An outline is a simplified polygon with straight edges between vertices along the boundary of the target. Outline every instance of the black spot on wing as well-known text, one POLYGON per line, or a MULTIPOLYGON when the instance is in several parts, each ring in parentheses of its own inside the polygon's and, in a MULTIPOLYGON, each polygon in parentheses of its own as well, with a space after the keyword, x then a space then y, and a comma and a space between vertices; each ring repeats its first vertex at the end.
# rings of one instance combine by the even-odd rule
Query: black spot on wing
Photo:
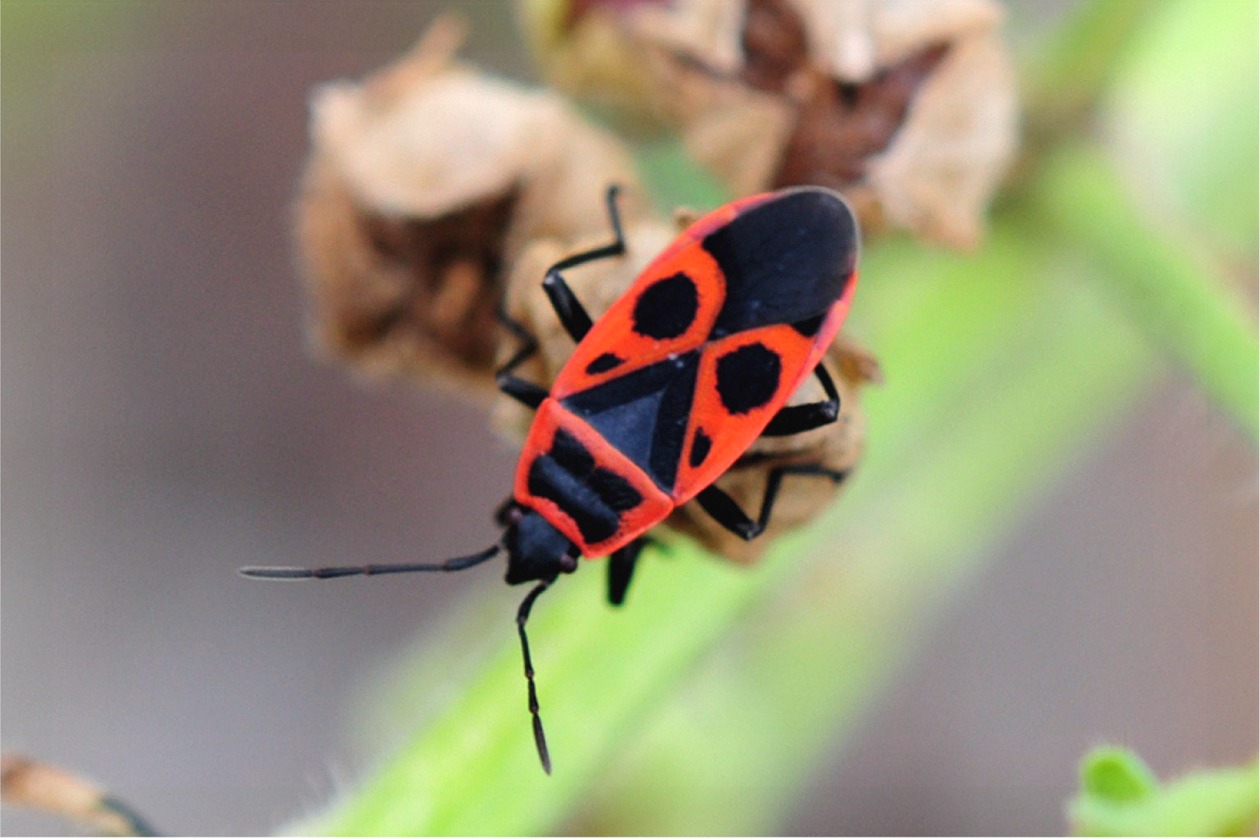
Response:
POLYGON ((585 369, 585 372, 590 375, 606 372, 615 368, 624 363, 625 359, 613 353, 605 352, 590 362, 585 369))
POLYGON ((707 457, 712 447, 712 439, 705 433, 703 429, 697 428, 693 435, 692 446, 689 457, 689 464, 693 469, 701 465, 707 457))
POLYGON ((745 414, 768 403, 777 391, 783 366, 778 354, 758 342, 738 348, 720 357, 717 362, 717 388, 719 397, 728 411, 733 414, 745 414))
POLYGON ((699 302, 697 289, 692 279, 683 273, 678 273, 649 285, 640 295, 633 310, 633 329, 641 335, 658 340, 672 339, 684 334, 694 321, 698 311, 699 302))
POLYGON ((843 293, 855 266, 858 248, 856 223, 846 204, 831 191, 819 188, 803 188, 790 191, 752 208, 707 236, 701 244, 713 256, 726 276, 726 296, 714 326, 715 337, 777 323, 798 324, 823 315, 843 293))
POLYGON ((591 425, 608 443, 644 469, 664 491, 671 491, 675 482, 694 395, 700 354, 692 352, 639 369, 565 398, 562 404, 591 425))

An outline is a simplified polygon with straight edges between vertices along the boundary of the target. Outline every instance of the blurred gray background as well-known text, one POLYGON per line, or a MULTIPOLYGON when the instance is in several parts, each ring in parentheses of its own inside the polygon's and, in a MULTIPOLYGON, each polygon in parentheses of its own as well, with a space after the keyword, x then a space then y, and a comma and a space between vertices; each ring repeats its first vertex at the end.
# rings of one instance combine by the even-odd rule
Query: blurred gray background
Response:
MULTIPOLYGON (((412 638, 465 587, 515 603, 495 574, 326 586, 300 599, 235 576, 245 563, 316 564, 442 557, 484 545, 493 536, 488 513, 506 492, 516 453, 488 432, 482 409, 405 386, 367 386, 309 355, 301 326, 304 301, 291 256, 290 203, 306 146, 306 96, 317 82, 366 74, 410 45, 433 9, 411 2, 6 3, 3 15, 3 745, 74 769, 106 783, 168 832, 203 834, 261 833, 321 800, 361 764, 342 736, 355 681, 412 638)), ((1060 833, 1080 754, 1103 740, 1135 746, 1161 775, 1248 758, 1257 750, 1257 456, 1173 376, 1049 495, 959 599, 849 747, 802 784, 809 792, 785 830, 796 833, 1060 833)), ((476 18, 467 52, 492 70, 529 78, 509 14, 491 3, 466 8, 476 18)), ((61 822, 6 810, 4 832, 62 831, 61 822)), ((1016 6, 1012 28, 1028 25, 1016 6)))

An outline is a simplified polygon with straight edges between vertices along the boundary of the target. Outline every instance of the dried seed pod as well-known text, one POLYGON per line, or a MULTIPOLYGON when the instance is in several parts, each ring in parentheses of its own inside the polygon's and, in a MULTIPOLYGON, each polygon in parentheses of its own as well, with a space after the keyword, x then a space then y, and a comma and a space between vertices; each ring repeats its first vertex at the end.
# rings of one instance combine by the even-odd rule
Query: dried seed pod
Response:
POLYGON ((973 246, 982 235, 984 211, 1015 149, 1017 120, 1014 77, 999 33, 1001 10, 994 0, 942 0, 926 4, 884 0, 680 0, 670 3, 568 2, 567 38, 553 37, 554 51, 568 50, 570 64, 583 54, 581 21, 599 19, 604 31, 617 21, 624 41, 642 54, 636 81, 650 101, 645 108, 676 126, 690 154, 721 178, 737 195, 798 184, 819 184, 842 190, 859 213, 867 234, 889 224, 955 247, 973 246))
POLYGON ((151 826, 129 806, 92 782, 60 768, 18 754, 5 754, 0 762, 0 797, 5 805, 40 810, 66 819, 100 835, 117 836, 150 836, 157 835, 151 826))
MULTIPOLYGON (((435 372, 485 388, 492 386, 492 365, 502 333, 494 314, 503 286, 503 272, 526 242, 538 236, 574 237, 600 229, 604 222, 602 188, 611 182, 630 183, 634 175, 629 156, 616 140, 586 123, 558 96, 494 79, 452 59, 462 33, 452 19, 443 17, 408 55, 359 83, 336 81, 317 90, 312 101, 312 150, 296 206, 300 258, 313 301, 312 332, 321 347, 371 373, 396 375, 435 372)), ((633 201, 626 206, 627 218, 640 211, 633 201)))
MULTIPOLYGON (((810 462, 845 472, 855 467, 863 450, 865 423, 858 396, 862 384, 879 380, 878 365, 870 355, 842 338, 830 350, 826 358, 841 398, 841 414, 836 423, 791 437, 760 438, 717 484, 754 515, 758 511, 770 469, 791 463, 810 462)), ((539 353, 517 369, 521 377, 548 386, 572 354, 573 340, 560 324, 540 284, 548 267, 568 254, 607 242, 607 234, 565 246, 555 240, 538 240, 526 248, 510 273, 505 301, 509 313, 539 339, 539 353)), ((750 543, 725 530, 693 502, 676 510, 665 523, 697 539, 711 551, 742 563, 754 562, 773 542, 774 536, 795 528, 817 515, 841 489, 828 480, 788 478, 783 482, 768 531, 750 543)), ((595 320, 618 299, 650 261, 678 234, 676 227, 653 221, 639 221, 626 228, 627 253, 621 258, 601 260, 565 272, 565 280, 595 320)), ((534 412, 505 397, 495 405, 495 425, 509 437, 524 438, 534 412)), ((811 377, 788 403, 800 404, 825 398, 817 381, 811 377)), ((507 344, 500 348, 500 361, 506 360, 516 348, 507 344)), ((679 214, 678 225, 686 224, 687 215, 679 214)))
POLYGON ((616 2, 590 2, 586 0, 521 0, 519 16, 527 43, 550 85, 561 92, 580 96, 589 104, 617 120, 619 129, 625 134, 639 134, 665 128, 652 109, 651 78, 643 72, 641 47, 626 36, 623 17, 625 10, 636 2, 660 2, 656 0, 620 0, 616 2))

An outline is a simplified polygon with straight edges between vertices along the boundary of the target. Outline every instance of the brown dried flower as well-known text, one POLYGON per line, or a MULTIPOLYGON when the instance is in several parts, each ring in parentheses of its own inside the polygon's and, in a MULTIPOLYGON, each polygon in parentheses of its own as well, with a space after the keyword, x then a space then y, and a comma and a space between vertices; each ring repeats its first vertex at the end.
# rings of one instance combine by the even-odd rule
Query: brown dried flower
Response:
MULTIPOLYGON (((630 183, 634 172, 628 155, 616 140, 585 122, 558 96, 494 79, 452 58, 463 32, 459 23, 443 17, 408 55, 362 82, 333 82, 317 90, 312 101, 312 152, 301 187, 297 210, 299 253, 313 301, 312 332, 323 348, 375 374, 443 373, 488 389, 493 383, 491 367, 501 335, 494 313, 503 288, 503 273, 527 241, 539 236, 577 236, 603 225, 603 187, 612 182, 630 183)), ((641 210, 633 202, 625 209, 631 217, 641 210)))
MULTIPOLYGON (((574 348, 540 285, 548 267, 567 254, 610 241, 604 190, 612 182, 623 186, 622 215, 627 243, 627 255, 573 268, 565 277, 592 316, 599 317, 678 232, 677 227, 646 217, 627 152, 615 139, 584 122, 557 96, 494 80, 452 59, 462 32, 449 18, 438 22, 410 54, 360 83, 339 82, 320 88, 313 100, 313 150, 304 179, 298 209, 299 242, 314 305, 313 328, 324 347, 368 372, 391 374, 441 373, 492 394, 495 371, 517 348, 495 316, 500 303, 539 340, 540 351, 516 373, 544 386, 553 381, 574 348)), ((875 375, 874 362, 859 350, 838 343, 829 356, 842 401, 840 422, 803 435, 759 441, 721 484, 748 509, 757 509, 769 469, 785 463, 811 461, 842 471, 852 467, 861 452, 864 424, 858 407, 857 388, 875 375)), ((751 561, 771 542, 767 535, 750 544, 731 536, 691 503, 675 513, 669 523, 738 561, 751 561)), ((830 481, 787 480, 782 487, 769 533, 792 527, 815 514, 837 491, 830 481)), ((497 425, 519 438, 527 432, 533 413, 504 397, 494 407, 497 425)), ((820 399, 812 379, 793 400, 820 399)), ((759 94, 776 112, 785 112, 780 99, 759 94)))
POLYGON ((59 816, 98 834, 113 836, 155 836, 152 828, 128 806, 92 782, 57 767, 18 754, 5 754, 0 762, 0 797, 5 805, 35 809, 59 816))
POLYGON ((587 96, 610 72, 585 78, 573 67, 585 52, 582 42, 597 21, 604 42, 615 23, 621 34, 620 53, 640 53, 641 61, 620 61, 648 102, 642 108, 675 125, 691 155, 722 179, 736 195, 799 184, 819 184, 842 190, 858 211, 867 232, 892 225, 959 248, 974 245, 981 237, 983 212, 1011 156, 1017 139, 1014 77, 998 33, 1002 15, 995 0, 942 0, 912 3, 883 0, 682 0, 670 3, 570 2, 567 37, 553 37, 551 54, 544 51, 544 69, 564 63, 567 74, 561 81, 587 96), (546 60, 555 53, 565 55, 563 63, 546 60))

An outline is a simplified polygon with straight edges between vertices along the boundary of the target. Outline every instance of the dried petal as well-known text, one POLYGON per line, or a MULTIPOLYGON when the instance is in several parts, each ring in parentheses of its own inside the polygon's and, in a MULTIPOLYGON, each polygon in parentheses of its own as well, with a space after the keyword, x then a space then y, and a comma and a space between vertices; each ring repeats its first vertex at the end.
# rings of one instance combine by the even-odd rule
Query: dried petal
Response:
POLYGON ((624 35, 623 20, 625 13, 634 6, 644 3, 663 3, 667 0, 524 0, 520 3, 521 19, 529 45, 549 84, 561 92, 584 97, 588 103, 619 118, 619 129, 639 134, 653 126, 660 128, 650 106, 650 80, 642 71, 640 49, 624 35))
MULTIPOLYGON (((615 139, 585 122, 558 96, 487 77, 451 58, 459 35, 455 23, 445 17, 403 58, 360 83, 335 82, 318 89, 312 103, 312 150, 297 207, 298 246, 313 300, 312 331, 322 347, 374 374, 442 373, 488 390, 492 383, 491 366, 503 334, 493 315, 503 288, 503 274, 525 243, 538 236, 576 237, 599 230, 604 223, 603 190, 610 182, 632 183, 634 174, 628 154, 615 139)), ((631 201, 624 210, 629 218, 642 210, 631 201)))
POLYGON ((155 836, 152 828, 128 806, 92 782, 57 767, 18 754, 6 754, 0 762, 0 797, 5 805, 36 809, 62 817, 101 835, 120 836, 155 836))
POLYGON ((994 36, 983 34, 956 39, 930 79, 926 81, 908 113, 903 128, 886 152, 871 159, 866 180, 888 221, 895 226, 907 228, 936 241, 963 249, 977 245, 983 235, 983 214, 1002 177, 1015 149, 1017 112, 1012 71, 1004 46, 994 36))
POLYGON ((435 217, 392 216, 365 210, 325 161, 313 161, 304 180, 300 229, 308 283, 314 304, 311 331, 323 348, 373 374, 395 374, 437 369, 453 375, 470 374, 477 379, 492 361, 499 337, 494 315, 508 219, 518 200, 518 190, 435 217))
MULTIPOLYGON (((868 233, 889 224, 959 248, 974 245, 982 235, 984 211, 1015 148, 1017 120, 1014 77, 998 33, 1002 14, 994 0, 944 0, 929 3, 900 0, 679 0, 669 5, 633 4, 614 13, 601 6, 604 28, 621 27, 621 51, 637 48, 648 71, 639 81, 652 111, 677 127, 689 152, 739 194, 798 184, 819 184, 841 189, 855 206, 868 233)), ((571 41, 582 37, 574 27, 571 41)))

